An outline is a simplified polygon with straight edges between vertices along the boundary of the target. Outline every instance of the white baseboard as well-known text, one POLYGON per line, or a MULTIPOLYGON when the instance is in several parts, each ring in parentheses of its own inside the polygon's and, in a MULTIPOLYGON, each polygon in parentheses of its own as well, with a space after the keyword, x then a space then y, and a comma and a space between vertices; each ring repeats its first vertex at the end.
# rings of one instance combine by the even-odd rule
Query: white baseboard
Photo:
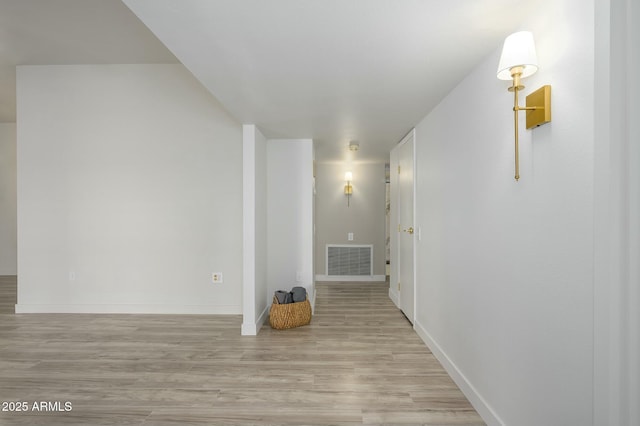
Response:
POLYGON ((256 322, 256 334, 262 327, 267 320, 269 316, 270 305, 268 303, 262 312, 259 316, 256 322))
POLYGON ((258 331, 257 324, 247 323, 242 323, 241 328, 241 335, 244 336, 256 336, 258 331))
POLYGON ((93 314, 156 314, 227 315, 238 315, 242 314, 242 310, 241 306, 233 305, 157 305, 135 304, 74 304, 70 305, 60 304, 15 304, 15 313, 70 313, 93 314))
POLYGON ((316 281, 335 282, 383 282, 387 279, 385 275, 358 276, 336 276, 320 275, 316 275, 316 281))
POLYGON ((310 301, 312 311, 312 315, 315 314, 315 305, 317 293, 317 290, 314 285, 314 289, 311 300, 310 301))
POLYGON ((418 321, 415 321, 414 328, 416 332, 423 341, 442 365, 453 380, 470 402, 488 426, 504 426, 505 424, 469 381, 426 330, 418 321))
POLYGON ((249 323, 243 323, 241 327, 241 336, 256 336, 268 318, 269 314, 270 305, 267 305, 260 315, 258 317, 255 324, 249 323))
POLYGON ((397 292, 393 291, 390 287, 389 290, 389 297, 396 306, 396 307, 400 308, 399 298, 397 292))

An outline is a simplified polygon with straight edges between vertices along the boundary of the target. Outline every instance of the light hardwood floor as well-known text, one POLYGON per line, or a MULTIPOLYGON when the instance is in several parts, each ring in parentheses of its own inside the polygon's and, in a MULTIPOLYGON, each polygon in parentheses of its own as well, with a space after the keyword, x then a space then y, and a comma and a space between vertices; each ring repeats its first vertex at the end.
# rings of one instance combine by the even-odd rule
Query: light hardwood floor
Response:
POLYGON ((316 310, 311 325, 284 331, 272 330, 267 324, 256 337, 240 337, 241 316, 13 314, 16 294, 14 277, 0 277, 0 401, 28 402, 28 413, 0 412, 0 425, 355 425, 360 424, 483 425, 482 420, 387 296, 388 286, 383 283, 319 283, 316 310), (72 411, 64 412, 35 412, 32 404, 42 402, 71 402, 72 411))

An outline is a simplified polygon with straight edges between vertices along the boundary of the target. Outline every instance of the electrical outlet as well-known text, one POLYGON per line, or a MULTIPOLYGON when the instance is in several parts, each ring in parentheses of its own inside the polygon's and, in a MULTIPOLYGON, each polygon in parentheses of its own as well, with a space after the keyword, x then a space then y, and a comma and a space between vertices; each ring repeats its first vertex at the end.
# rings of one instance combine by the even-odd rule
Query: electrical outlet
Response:
POLYGON ((224 283, 223 282, 223 274, 219 272, 216 272, 212 273, 212 282, 216 284, 224 283))
POLYGON ((353 241, 354 239, 354 234, 353 232, 349 232, 348 235, 348 241, 353 241))

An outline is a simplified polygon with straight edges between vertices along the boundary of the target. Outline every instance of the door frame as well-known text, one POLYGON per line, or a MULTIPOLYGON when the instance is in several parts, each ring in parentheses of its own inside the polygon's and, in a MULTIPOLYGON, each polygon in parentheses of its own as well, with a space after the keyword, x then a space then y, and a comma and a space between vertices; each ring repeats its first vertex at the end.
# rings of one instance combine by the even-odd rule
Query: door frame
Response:
POLYGON ((412 142, 411 159, 413 170, 412 193, 413 202, 412 213, 415 231, 414 237, 412 239, 412 249, 413 263, 411 273, 413 277, 413 318, 409 318, 410 322, 415 326, 416 308, 416 250, 417 248, 416 239, 420 234, 419 228, 415 226, 416 212, 416 178, 417 174, 416 159, 416 131, 413 127, 390 152, 390 193, 391 206, 390 217, 391 224, 390 247, 390 279, 389 296, 397 307, 401 310, 402 291, 398 288, 399 280, 400 246, 399 242, 400 222, 400 215, 398 177, 397 169, 399 164, 398 155, 400 148, 410 141, 412 142))

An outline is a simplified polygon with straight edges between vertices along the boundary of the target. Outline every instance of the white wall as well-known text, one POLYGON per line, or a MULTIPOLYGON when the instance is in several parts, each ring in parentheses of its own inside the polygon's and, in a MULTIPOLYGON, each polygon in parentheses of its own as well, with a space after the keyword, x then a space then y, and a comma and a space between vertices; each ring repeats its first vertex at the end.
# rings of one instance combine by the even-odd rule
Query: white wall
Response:
POLYGON ((172 313, 240 313, 242 276, 242 215, 242 150, 241 128, 182 65, 85 65, 77 66, 20 66, 17 71, 18 115, 18 299, 17 312, 149 312, 172 313), (211 272, 223 272, 224 284, 215 285, 211 283, 211 272))
POLYGON ((16 182, 16 127, 15 123, 0 123, 0 275, 16 275, 17 271, 17 219, 16 182))
POLYGON ((507 83, 496 79, 496 70, 501 46, 452 91, 417 127, 417 224, 422 230, 422 239, 417 244, 417 300, 416 329, 464 390, 489 424, 526 425, 591 425, 593 394, 593 319, 594 63, 594 1, 563 0, 547 4, 520 26, 534 31, 541 70, 524 81, 526 95, 544 84, 552 84, 553 122, 530 132, 521 127, 521 181, 513 180, 513 99, 507 83))
POLYGON ((243 272, 243 316, 242 335, 256 335, 264 322, 268 313, 267 278, 267 140, 255 125, 243 125, 243 272))
POLYGON ((640 20, 640 4, 633 0, 625 0, 626 12, 620 19, 624 19, 626 24, 624 28, 627 38, 626 45, 626 79, 628 86, 624 103, 627 114, 625 124, 627 132, 625 142, 627 156, 621 159, 626 165, 627 178, 625 187, 627 197, 628 215, 625 219, 629 238, 625 241, 627 258, 625 265, 626 312, 627 335, 625 339, 627 343, 625 360, 626 365, 622 372, 622 377, 625 381, 624 406, 627 411, 626 418, 629 426, 640 424, 640 387, 640 143, 640 124, 637 118, 640 117, 640 107, 637 101, 640 97, 640 84, 637 77, 637 71, 640 67, 640 52, 636 45, 640 37, 640 28, 637 24, 640 20))
POLYGON ((596 2, 596 82, 595 135, 596 141, 595 164, 595 257, 594 312, 595 319, 594 342, 594 424, 630 426, 640 425, 640 308, 640 196, 640 127, 636 118, 640 115, 640 109, 636 101, 640 96, 640 87, 636 77, 640 59, 636 40, 640 39, 640 29, 636 24, 640 18, 640 6, 636 0, 609 0, 596 2))
POLYGON ((317 167, 316 188, 317 192, 316 257, 317 280, 326 279, 326 244, 373 244, 373 274, 384 280, 385 276, 385 164, 353 164, 319 163, 317 167), (344 177, 346 171, 353 171, 353 194, 347 207, 347 198, 344 193, 345 182, 344 177), (348 241, 348 232, 354 232, 354 241, 348 241))
POLYGON ((314 296, 313 206, 313 141, 309 139, 291 139, 281 140, 276 139, 267 141, 267 190, 268 194, 267 207, 267 254, 268 288, 267 297, 270 302, 275 290, 289 290, 295 286, 302 286, 306 288, 312 301, 314 296))

